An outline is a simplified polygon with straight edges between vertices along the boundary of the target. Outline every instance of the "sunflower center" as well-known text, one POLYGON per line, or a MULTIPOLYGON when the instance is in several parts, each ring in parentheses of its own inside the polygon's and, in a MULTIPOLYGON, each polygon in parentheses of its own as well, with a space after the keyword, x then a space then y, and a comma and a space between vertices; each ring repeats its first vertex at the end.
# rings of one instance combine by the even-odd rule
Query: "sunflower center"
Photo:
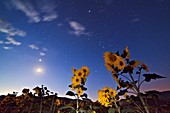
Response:
POLYGON ((76 79, 76 82, 79 82, 79 79, 76 79))
POLYGON ((110 94, 113 95, 114 94, 111 90, 110 94))
POLYGON ((88 71, 86 69, 82 69, 84 70, 82 71, 86 73, 88 71))
POLYGON ((109 57, 110 61, 115 62, 117 58, 116 57, 115 55, 109 55, 109 57))
POLYGON ((121 66, 125 65, 124 64, 121 60, 119 64, 121 65, 119 66, 121 66))
POLYGON ((79 72, 78 75, 81 76, 83 74, 79 72))

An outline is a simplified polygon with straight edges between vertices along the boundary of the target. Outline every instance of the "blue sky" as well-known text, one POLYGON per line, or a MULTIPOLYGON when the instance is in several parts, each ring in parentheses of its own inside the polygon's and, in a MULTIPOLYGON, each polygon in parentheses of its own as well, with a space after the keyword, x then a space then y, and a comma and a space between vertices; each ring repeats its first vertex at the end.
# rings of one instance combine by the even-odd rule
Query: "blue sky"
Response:
POLYGON ((71 84, 71 79, 72 75, 71 68, 74 67, 77 69, 85 65, 90 68, 91 72, 87 80, 86 86, 88 87, 87 93, 91 99, 97 100, 97 91, 105 86, 116 88, 116 83, 104 65, 103 53, 107 51, 115 52, 118 50, 122 51, 127 45, 131 54, 131 58, 139 60, 146 63, 149 67, 150 73, 154 72, 166 77, 168 78, 165 79, 153 81, 149 84, 147 83, 141 88, 144 90, 152 89, 161 90, 161 91, 170 89, 169 79, 170 67, 170 56, 169 52, 170 34, 169 30, 170 28, 170 1, 168 0, 118 0, 88 0, 84 1, 74 0, 69 1, 63 0, 4 0, 0 0, 0 94, 12 93, 14 91, 20 92, 25 87, 32 89, 43 84, 53 91, 58 93, 61 96, 65 96, 65 93, 69 90, 68 85, 71 84), (45 71, 41 73, 34 72, 37 68, 41 68, 45 71))

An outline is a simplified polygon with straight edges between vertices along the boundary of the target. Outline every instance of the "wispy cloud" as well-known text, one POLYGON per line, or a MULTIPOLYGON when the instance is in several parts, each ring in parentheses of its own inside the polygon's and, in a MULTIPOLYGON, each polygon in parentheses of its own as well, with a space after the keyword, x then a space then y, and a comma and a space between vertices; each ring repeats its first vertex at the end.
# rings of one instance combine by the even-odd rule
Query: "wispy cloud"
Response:
POLYGON ((15 41, 17 40, 13 38, 17 36, 24 37, 25 37, 26 33, 25 31, 21 30, 20 29, 15 27, 11 24, 5 20, 1 19, 0 20, 0 33, 5 34, 2 36, 6 36, 0 40, 0 44, 4 45, 3 46, 3 49, 12 49, 12 47, 10 47, 6 46, 10 44, 10 46, 15 45, 13 46, 18 46, 22 44, 21 42, 17 41, 15 41))
POLYGON ((47 52, 49 50, 47 48, 43 47, 42 50, 43 51, 47 52))
POLYGON ((40 56, 45 56, 46 54, 44 52, 40 52, 40 56))
POLYGON ((71 32, 71 33, 77 36, 84 35, 90 35, 88 34, 90 33, 86 32, 86 28, 82 25, 79 23, 75 21, 71 21, 70 23, 69 21, 70 27, 74 30, 72 31, 71 32))
POLYGON ((22 11, 24 14, 25 12, 25 14, 30 20, 30 22, 36 22, 36 23, 41 21, 40 16, 39 18, 40 15, 34 8, 32 4, 27 1, 23 0, 11 0, 12 3, 16 9, 22 11))
POLYGON ((57 15, 56 14, 53 14, 49 15, 44 15, 43 17, 43 21, 51 21, 57 18, 57 15))
POLYGON ((3 46, 3 49, 8 50, 12 49, 12 47, 3 46))
POLYGON ((39 50, 39 47, 33 44, 27 46, 30 47, 32 49, 39 50))
POLYGON ((55 20, 58 16, 56 10, 56 4, 52 2, 46 1, 45 0, 33 2, 36 3, 36 4, 31 3, 30 1, 22 0, 11 0, 11 2, 14 8, 21 11, 29 18, 29 22, 32 22, 37 23, 43 21, 50 21, 55 20), (37 6, 39 7, 34 7, 37 6))
POLYGON ((0 39, 0 44, 3 44, 5 42, 1 40, 0 39))
POLYGON ((45 1, 41 2, 41 5, 39 5, 40 8, 42 13, 44 13, 43 17, 43 21, 51 21, 57 19, 55 18, 59 18, 58 17, 56 10, 56 6, 58 6, 52 1, 47 1, 43 0, 45 1))
POLYGON ((47 48, 38 46, 34 44, 30 44, 30 45, 27 46, 32 49, 37 51, 40 56, 45 56, 47 51, 49 50, 47 48))
POLYGON ((14 38, 9 37, 5 38, 9 41, 5 42, 5 44, 12 44, 17 46, 21 45, 21 42, 18 42, 13 39, 14 38))
POLYGON ((0 32, 3 33, 7 34, 9 36, 16 36, 16 35, 24 37, 26 34, 26 32, 17 28, 12 26, 11 24, 4 20, 0 19, 0 32))

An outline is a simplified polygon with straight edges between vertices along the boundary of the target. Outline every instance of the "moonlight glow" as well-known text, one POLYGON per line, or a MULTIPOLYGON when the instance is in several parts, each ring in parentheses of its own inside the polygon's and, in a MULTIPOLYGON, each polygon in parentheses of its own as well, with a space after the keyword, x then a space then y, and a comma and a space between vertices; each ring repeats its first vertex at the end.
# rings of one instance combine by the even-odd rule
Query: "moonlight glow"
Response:
POLYGON ((36 73, 39 74, 43 74, 44 72, 44 68, 40 67, 37 67, 35 70, 36 73))

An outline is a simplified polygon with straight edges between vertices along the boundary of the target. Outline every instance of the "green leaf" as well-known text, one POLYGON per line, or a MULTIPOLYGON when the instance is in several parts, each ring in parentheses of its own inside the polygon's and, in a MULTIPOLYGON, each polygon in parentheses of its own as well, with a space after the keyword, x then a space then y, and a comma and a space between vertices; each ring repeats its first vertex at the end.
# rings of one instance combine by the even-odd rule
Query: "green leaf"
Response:
POLYGON ((117 94, 120 96, 124 95, 127 91, 128 93, 127 89, 123 90, 119 90, 121 91, 117 94))
POLYGON ((83 98, 83 101, 89 102, 93 102, 91 100, 87 98, 83 98))
POLYGON ((71 96, 75 96, 74 92, 70 91, 69 91, 65 94, 71 96))
POLYGON ((122 73, 133 73, 134 68, 130 66, 128 66, 124 68, 122 73))
POLYGON ((124 58, 129 54, 124 50, 122 54, 121 55, 122 58, 124 58))
POLYGON ((75 112, 75 108, 71 106, 66 105, 61 107, 60 106, 59 110, 68 109, 74 110, 75 112))
POLYGON ((72 88, 72 84, 68 86, 68 87, 72 88))
POLYGON ((95 110, 99 110, 101 108, 98 106, 93 106, 94 111, 95 110))
POLYGON ((111 108, 109 108, 108 111, 108 113, 115 113, 117 111, 115 109, 111 108))
POLYGON ((156 81, 156 79, 167 78, 162 76, 161 76, 154 73, 152 74, 143 74, 144 78, 145 76, 145 81, 148 82, 152 81, 151 80, 151 79, 155 79, 156 81))
POLYGON ((70 113, 76 113, 76 111, 75 110, 71 110, 70 113))
POLYGON ((128 112, 132 113, 136 113, 136 110, 133 108, 128 107, 121 110, 122 113, 130 113, 128 112))
POLYGON ((85 93, 80 96, 81 97, 83 98, 83 97, 87 98, 89 96, 85 93))
POLYGON ((88 89, 82 85, 80 86, 82 90, 86 91, 88 89))
POLYGON ((85 85, 85 82, 83 78, 81 78, 81 84, 85 85))
POLYGON ((119 56, 120 56, 119 52, 118 50, 115 54, 119 56))
POLYGON ((87 110, 83 109, 85 108, 81 108, 78 110, 82 113, 87 113, 87 110))
POLYGON ((143 74, 143 76, 149 78, 154 79, 167 78, 162 76, 161 76, 154 73, 152 74, 143 74))
POLYGON ((44 87, 45 90, 47 90, 47 87, 44 87))

